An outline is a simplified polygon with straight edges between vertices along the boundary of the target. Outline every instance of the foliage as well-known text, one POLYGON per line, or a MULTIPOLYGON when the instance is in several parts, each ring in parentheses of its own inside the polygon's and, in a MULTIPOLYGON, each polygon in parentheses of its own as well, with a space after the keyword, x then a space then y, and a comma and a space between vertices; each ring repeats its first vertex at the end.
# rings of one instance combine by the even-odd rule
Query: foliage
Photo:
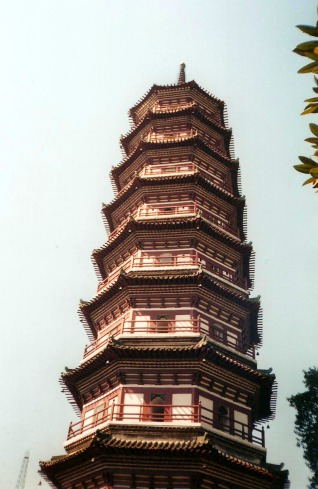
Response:
MULTIPOLYGON (((313 187, 318 189, 318 163, 314 160, 318 161, 318 126, 315 124, 310 124, 309 127, 314 137, 310 137, 304 140, 311 144, 314 149, 314 155, 315 160, 303 156, 298 156, 302 164, 294 165, 294 168, 299 172, 310 175, 310 178, 305 181, 303 185, 309 184, 311 183, 313 187)), ((297 54, 306 57, 312 61, 297 71, 299 73, 311 73, 318 74, 318 40, 312 40, 300 44, 293 50, 297 54)), ((318 113, 318 96, 313 97, 305 100, 307 104, 301 115, 316 113, 318 113)), ((311 36, 318 38, 318 21, 316 26, 301 25, 297 26, 301 31, 311 36)), ((318 79, 314 75, 314 80, 316 85, 313 89, 314 93, 318 95, 318 79)))
POLYGON ((306 388, 305 392, 294 395, 288 398, 289 404, 296 409, 295 432, 297 436, 297 446, 304 448, 304 458, 313 475, 309 480, 310 484, 308 487, 311 489, 318 489, 318 367, 313 367, 304 372, 304 383, 306 388))

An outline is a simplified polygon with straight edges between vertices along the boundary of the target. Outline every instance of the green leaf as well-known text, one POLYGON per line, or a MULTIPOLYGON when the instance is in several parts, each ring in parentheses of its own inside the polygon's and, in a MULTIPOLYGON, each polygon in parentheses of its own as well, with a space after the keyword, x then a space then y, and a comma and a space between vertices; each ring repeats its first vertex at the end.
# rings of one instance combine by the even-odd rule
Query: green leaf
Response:
POLYGON ((305 141, 306 142, 313 144, 313 145, 317 145, 318 143, 318 138, 308 137, 310 138, 306 138, 305 141))
POLYGON ((317 62, 313 62, 303 67, 298 70, 298 73, 318 73, 318 63, 317 62), (315 71, 316 69, 317 71, 315 71))
POLYGON ((294 51, 293 52, 301 56, 308 57, 308 52, 310 55, 310 52, 308 51, 304 51, 296 48, 292 50, 294 51))
MULTIPOLYGON (((317 54, 310 52, 306 51, 304 55, 310 59, 317 61, 318 59, 318 58, 317 54)), ((297 54, 299 54, 298 52, 297 54)))
POLYGON ((304 100, 304 102, 318 102, 318 97, 314 97, 304 100))
POLYGON ((310 131, 316 136, 318 137, 318 125, 313 123, 310 123, 309 126, 310 131))
POLYGON ((297 170, 297 171, 302 173, 309 174, 310 171, 313 167, 310 165, 305 165, 301 164, 299 165, 294 165, 295 170, 297 170))
POLYGON ((305 109, 300 115, 306 115, 310 113, 317 113, 318 111, 318 106, 317 104, 314 106, 307 106, 305 109))
POLYGON ((306 25, 297 25, 299 26, 295 26, 303 32, 307 34, 313 36, 317 36, 318 38, 318 27, 306 25))
POLYGON ((318 103, 316 102, 312 102, 310 103, 305 106, 305 110, 311 107, 314 107, 318 106, 318 103))
POLYGON ((299 160, 304 164, 308 164, 312 166, 313 167, 317 166, 318 168, 318 163, 317 163, 313 160, 310 158, 302 156, 298 156, 299 160))
POLYGON ((318 93, 318 87, 314 87, 312 88, 315 93, 318 93))
POLYGON ((317 46, 318 48, 318 41, 309 41, 302 43, 296 46, 297 47, 293 50, 296 51, 313 51, 317 46))
POLYGON ((311 168, 309 171, 309 173, 313 176, 311 177, 318 178, 318 168, 311 168))
POLYGON ((313 183, 316 179, 313 177, 311 177, 305 181, 302 185, 304 186, 310 183, 313 183))

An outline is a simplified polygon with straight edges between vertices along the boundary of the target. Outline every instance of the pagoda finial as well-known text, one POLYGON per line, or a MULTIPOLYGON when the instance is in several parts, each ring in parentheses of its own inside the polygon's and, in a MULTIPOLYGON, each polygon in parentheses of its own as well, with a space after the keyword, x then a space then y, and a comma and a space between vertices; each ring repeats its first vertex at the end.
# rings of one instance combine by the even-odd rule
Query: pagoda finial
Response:
POLYGON ((185 65, 186 67, 185 63, 182 63, 180 66, 180 71, 178 80, 178 84, 182 84, 185 83, 185 65))

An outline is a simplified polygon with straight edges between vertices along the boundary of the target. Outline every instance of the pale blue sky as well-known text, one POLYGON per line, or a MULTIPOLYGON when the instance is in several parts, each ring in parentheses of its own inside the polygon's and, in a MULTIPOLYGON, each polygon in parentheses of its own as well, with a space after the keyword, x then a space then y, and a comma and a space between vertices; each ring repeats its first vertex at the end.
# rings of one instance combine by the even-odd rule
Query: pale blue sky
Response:
POLYGON ((77 418, 59 388, 58 379, 63 368, 78 366, 87 339, 77 316, 78 301, 93 297, 97 283, 90 260, 91 250, 103 244, 105 236, 100 213, 101 203, 112 199, 108 170, 121 160, 118 138, 129 129, 127 111, 152 85, 177 82, 179 63, 185 62, 187 76, 227 103, 235 140, 236 155, 241 161, 243 191, 248 201, 248 240, 252 240, 256 251, 256 287, 253 295, 261 294, 264 313, 264 344, 259 359, 260 368, 272 367, 279 382, 277 416, 267 434, 268 462, 283 463, 290 471, 291 489, 305 488, 307 472, 293 433, 294 412, 287 406, 286 397, 302 389, 302 370, 317 364, 318 328, 317 274, 318 198, 310 188, 301 188, 303 177, 291 169, 299 154, 310 155, 310 147, 302 141, 308 134, 308 123, 318 118, 300 118, 304 99, 311 96, 312 76, 295 74, 304 61, 290 51, 307 38, 293 27, 300 23, 315 23, 317 2, 313 0, 155 0, 114 1, 106 0, 2 0, 0 22, 1 74, 0 83, 0 145, 1 293, 2 328, 0 426, 0 488, 14 488, 25 450, 30 449, 31 459, 26 488, 33 489, 38 482, 38 461, 62 453, 68 425, 77 418))

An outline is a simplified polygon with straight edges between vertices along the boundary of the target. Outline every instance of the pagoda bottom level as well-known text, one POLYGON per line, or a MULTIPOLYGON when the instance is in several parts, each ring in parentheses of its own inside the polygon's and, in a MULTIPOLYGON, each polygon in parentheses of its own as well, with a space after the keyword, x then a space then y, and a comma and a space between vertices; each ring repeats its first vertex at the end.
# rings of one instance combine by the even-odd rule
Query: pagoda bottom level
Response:
POLYGON ((80 302, 80 317, 90 340, 79 366, 63 373, 61 379, 62 388, 78 415, 78 420, 70 423, 64 447, 66 453, 41 464, 41 473, 51 486, 60 489, 284 489, 289 486, 287 470, 267 462, 263 424, 274 418, 277 386, 271 370, 257 369, 256 352, 261 343, 262 319, 259 297, 249 297, 253 286, 254 254, 251 243, 246 242, 245 198, 240 193, 239 162, 232 157, 232 133, 227 125, 225 104, 192 82, 185 82, 184 64, 181 66, 178 84, 165 86, 154 85, 130 111, 131 129, 120 141, 125 157, 119 165, 112 168, 111 178, 116 197, 111 203, 102 205, 102 213, 109 239, 91 255, 99 281, 96 294, 91 300, 80 302))

